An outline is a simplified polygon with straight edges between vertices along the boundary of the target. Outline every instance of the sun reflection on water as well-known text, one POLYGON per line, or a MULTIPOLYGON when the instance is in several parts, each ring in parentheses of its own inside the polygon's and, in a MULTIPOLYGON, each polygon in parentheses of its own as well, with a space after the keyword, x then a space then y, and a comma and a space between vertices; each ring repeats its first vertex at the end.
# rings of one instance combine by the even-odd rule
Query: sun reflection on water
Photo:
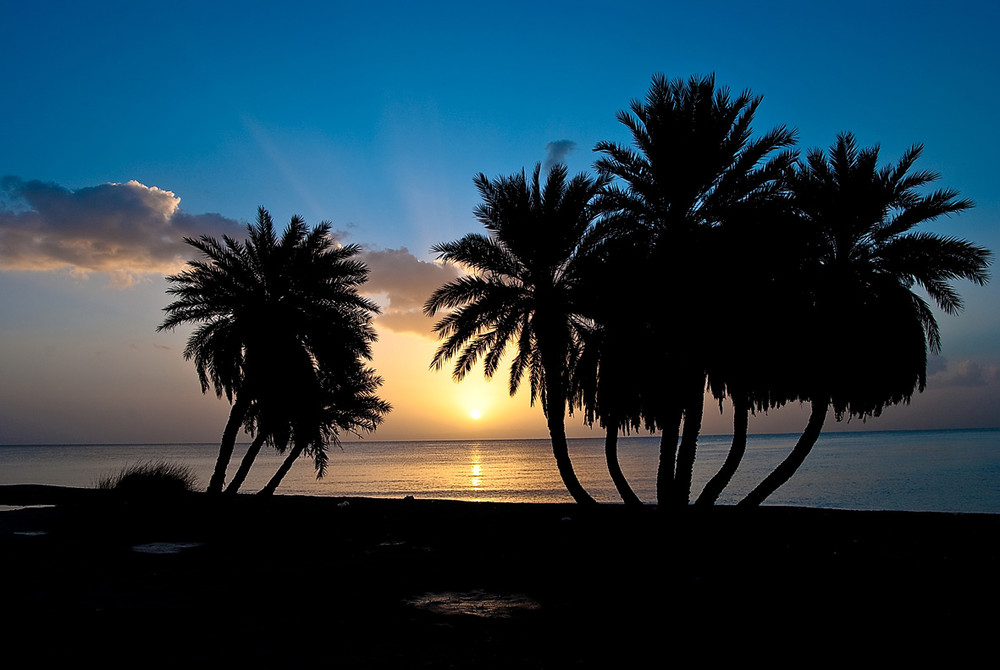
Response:
POLYGON ((472 491, 479 492, 483 490, 483 475, 484 471, 481 451, 478 444, 472 444, 470 451, 471 470, 469 478, 469 486, 472 491))

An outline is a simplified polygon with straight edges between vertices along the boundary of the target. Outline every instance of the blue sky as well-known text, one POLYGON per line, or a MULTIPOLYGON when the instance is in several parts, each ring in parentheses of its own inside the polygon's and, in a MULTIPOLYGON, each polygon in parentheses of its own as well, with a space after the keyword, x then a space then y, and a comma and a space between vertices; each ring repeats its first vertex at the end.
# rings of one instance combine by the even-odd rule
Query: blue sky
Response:
MULTIPOLYGON (((1000 249, 997 167, 1000 50, 995 39, 1000 9, 987 2, 695 3, 320 3, 17 3, 2 0, 5 29, 0 51, 5 66, 0 101, 0 435, 0 443, 135 441, 215 441, 225 420, 226 404, 201 395, 192 366, 179 355, 187 333, 155 334, 165 300, 163 275, 178 263, 179 234, 235 232, 263 204, 280 223, 299 213, 312 223, 330 219, 343 240, 365 245, 373 269, 372 287, 387 310, 375 361, 396 410, 378 435, 385 438, 544 436, 544 420, 525 398, 505 399, 505 382, 457 384, 426 371, 434 345, 415 311, 431 288, 451 275, 431 262, 430 245, 476 230, 474 174, 508 175, 546 159, 549 146, 575 147, 562 156, 572 172, 591 169, 598 140, 629 141, 614 114, 645 93, 654 72, 673 78, 715 72, 719 84, 764 95, 755 128, 797 127, 800 148, 830 145, 839 131, 853 131, 861 145, 881 144, 884 161, 894 160, 914 142, 926 146, 918 167, 941 172, 941 182, 977 202, 975 209, 929 228, 1000 249), (494 407, 474 423, 463 414, 471 404, 494 407)), ((968 306, 959 318, 942 317, 943 357, 932 361, 929 389, 909 407, 892 409, 865 428, 1000 426, 998 287, 959 286, 968 306)), ((756 430, 795 431, 805 419, 790 407, 755 421, 756 430)), ((727 432, 729 416, 708 409, 706 431, 727 432)))

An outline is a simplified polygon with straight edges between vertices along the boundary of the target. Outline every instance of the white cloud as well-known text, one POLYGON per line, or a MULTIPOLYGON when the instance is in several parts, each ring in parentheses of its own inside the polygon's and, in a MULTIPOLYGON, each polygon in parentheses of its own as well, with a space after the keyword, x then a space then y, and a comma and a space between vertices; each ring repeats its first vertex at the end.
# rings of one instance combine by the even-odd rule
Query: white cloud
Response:
POLYGON ((242 236, 243 225, 217 214, 190 215, 180 210, 180 198, 170 191, 144 185, 134 180, 123 184, 112 183, 72 190, 53 184, 7 176, 0 180, 0 270, 42 271, 63 270, 85 275, 93 272, 108 273, 115 285, 126 286, 144 274, 163 274, 176 271, 192 253, 183 240, 184 236, 242 236))
MULTIPOLYGON (((171 191, 144 185, 136 181, 104 184, 72 191, 56 184, 5 177, 0 182, 0 271, 68 271, 75 274, 108 273, 116 286, 128 286, 145 274, 166 274, 180 270, 184 262, 195 254, 182 238, 205 235, 243 237, 244 225, 216 214, 189 215, 180 209, 180 198, 171 191)), ((392 330, 430 336, 434 321, 422 314, 423 305, 432 292, 461 274, 452 266, 420 260, 405 248, 364 251, 363 256, 371 271, 363 292, 384 298, 385 310, 378 323, 392 330)))

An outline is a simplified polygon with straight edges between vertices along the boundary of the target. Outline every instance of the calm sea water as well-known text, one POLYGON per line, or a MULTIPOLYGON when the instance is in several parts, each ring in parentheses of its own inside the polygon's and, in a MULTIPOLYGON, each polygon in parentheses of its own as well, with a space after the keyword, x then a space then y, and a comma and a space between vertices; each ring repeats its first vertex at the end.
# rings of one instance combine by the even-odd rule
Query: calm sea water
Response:
MULTIPOLYGON (((915 510, 1000 513, 1000 429, 989 430, 891 431, 823 434, 799 472, 766 503, 856 509, 915 510)), ((330 466, 326 477, 317 481, 309 461, 302 459, 286 477, 278 493, 329 496, 348 496, 440 498, 473 501, 558 502, 572 501, 561 484, 547 440, 493 440, 485 441, 350 442, 330 451, 330 466)), ((85 487, 129 464, 157 460, 187 464, 206 485, 215 461, 217 444, 0 446, 0 484, 35 483, 85 487)), ((788 453, 797 435, 751 435, 745 460, 720 502, 736 503, 788 453)), ((658 437, 633 437, 620 440, 620 459, 625 473, 639 497, 648 502, 654 502, 658 437)), ((582 484, 600 501, 619 502, 605 465, 602 439, 570 440, 571 457, 582 484)), ((700 439, 694 486, 695 493, 717 471, 729 449, 729 436, 705 436, 700 439)), ((261 452, 245 490, 259 490, 281 461, 277 454, 261 452)), ((234 471, 245 445, 238 447, 230 472, 234 471)))

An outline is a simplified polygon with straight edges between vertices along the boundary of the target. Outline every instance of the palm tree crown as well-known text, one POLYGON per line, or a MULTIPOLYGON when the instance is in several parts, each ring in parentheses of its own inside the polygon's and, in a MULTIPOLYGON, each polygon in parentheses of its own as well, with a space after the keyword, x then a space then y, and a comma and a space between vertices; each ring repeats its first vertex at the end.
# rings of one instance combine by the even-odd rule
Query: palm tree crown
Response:
POLYGON ((325 222, 310 231, 300 217, 294 217, 280 238, 267 211, 260 207, 256 224, 248 226, 246 241, 224 237, 221 242, 208 236, 185 240, 205 257, 188 263, 189 269, 167 278, 171 285, 167 292, 177 298, 164 309, 166 316, 157 330, 172 329, 184 323, 198 324, 188 341, 183 356, 194 360, 203 392, 213 386, 218 396, 224 395, 234 404, 209 490, 220 491, 238 428, 248 420, 280 442, 293 434, 297 440, 313 443, 321 440, 321 372, 371 358, 371 344, 376 338, 370 321, 379 308, 356 291, 367 278, 367 268, 355 258, 360 249, 355 245, 339 246, 329 234, 330 224, 325 222))
POLYGON ((827 153, 815 148, 789 176, 792 204, 808 236, 807 262, 799 281, 803 299, 799 326, 812 345, 790 383, 801 399, 813 403, 808 427, 788 457, 739 504, 756 506, 793 475, 818 438, 830 406, 837 418, 878 416, 885 407, 906 402, 926 385, 927 352, 941 349, 939 327, 929 304, 912 289, 919 287, 948 315, 959 312, 963 304, 951 281, 964 278, 980 286, 988 282, 991 253, 983 247, 952 237, 912 231, 917 225, 973 207, 950 188, 921 193, 921 189, 939 178, 935 172, 911 170, 923 148, 912 146, 895 165, 878 166, 879 148, 858 149, 853 134, 842 133, 827 153))
MULTIPOLYGON (((490 181, 480 173, 474 181, 484 201, 474 213, 491 235, 469 234, 459 240, 433 246, 440 259, 468 268, 472 273, 440 288, 428 300, 424 309, 431 317, 441 310, 452 310, 435 325, 435 332, 445 340, 435 354, 432 365, 440 370, 449 359, 456 358, 452 375, 460 381, 482 357, 486 378, 493 377, 509 344, 517 348, 510 368, 509 391, 513 396, 526 373, 529 379, 532 403, 538 398, 548 413, 543 356, 547 346, 560 353, 575 342, 579 294, 578 253, 591 223, 589 202, 605 182, 581 174, 567 183, 565 166, 557 165, 549 172, 544 189, 540 185, 540 166, 536 166, 530 184, 523 173, 490 181)), ((566 365, 558 365, 558 382, 565 382, 566 365)))
POLYGON ((949 188, 921 194, 921 189, 939 178, 935 172, 911 170, 923 149, 919 145, 909 148, 895 165, 878 166, 879 147, 859 149, 852 134, 842 133, 827 153, 814 148, 789 180, 796 212, 811 234, 814 276, 805 283, 811 287, 819 332, 826 333, 829 352, 842 352, 828 357, 827 380, 836 412, 858 416, 877 415, 885 405, 907 401, 915 390, 924 390, 927 352, 938 352, 941 346, 940 331, 931 307, 914 289, 919 287, 947 315, 957 314, 964 304, 951 282, 963 278, 981 286, 988 281, 991 255, 987 249, 957 238, 912 230, 917 226, 974 206, 949 188))
POLYGON ((436 323, 435 330, 443 341, 433 357, 432 368, 440 369, 454 357, 453 376, 460 381, 482 358, 486 378, 494 376, 509 345, 514 348, 509 374, 509 392, 514 396, 523 378, 528 376, 532 403, 538 398, 546 415, 559 467, 570 491, 579 500, 589 500, 562 456, 566 449, 564 421, 570 361, 575 354, 580 319, 578 310, 580 283, 577 261, 594 217, 589 203, 608 181, 581 174, 568 180, 565 167, 557 164, 549 171, 543 187, 540 177, 541 167, 537 165, 530 180, 523 173, 491 180, 481 173, 474 180, 483 200, 474 213, 490 234, 469 233, 459 240, 433 246, 440 259, 466 267, 471 273, 436 290, 425 304, 425 312, 432 316, 443 310, 450 310, 436 323))
POLYGON ((768 157, 776 150, 792 146, 795 140, 794 132, 783 126, 752 139, 752 120, 762 98, 745 91, 733 99, 727 87, 716 88, 714 76, 669 81, 661 75, 655 75, 645 101, 633 100, 629 112, 620 111, 617 118, 631 133, 635 149, 607 141, 598 143, 594 150, 606 154, 595 163, 599 171, 623 180, 625 186, 612 185, 598 203, 604 212, 625 215, 627 226, 647 229, 654 237, 667 233, 678 234, 725 220, 733 207, 743 206, 750 200, 766 199, 776 192, 780 175, 794 159, 794 152, 787 151, 768 157))

